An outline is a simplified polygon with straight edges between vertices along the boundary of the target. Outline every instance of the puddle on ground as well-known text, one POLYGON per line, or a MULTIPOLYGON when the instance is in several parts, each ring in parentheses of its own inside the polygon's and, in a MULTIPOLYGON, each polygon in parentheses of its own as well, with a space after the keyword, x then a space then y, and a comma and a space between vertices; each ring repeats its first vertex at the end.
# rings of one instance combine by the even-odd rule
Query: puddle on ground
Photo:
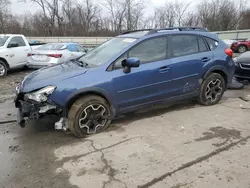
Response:
POLYGON ((233 129, 228 129, 221 127, 212 127, 209 132, 204 132, 202 137, 195 139, 195 141, 203 141, 210 140, 215 138, 224 140, 223 142, 214 144, 213 145, 217 147, 220 147, 226 144, 230 141, 237 139, 241 139, 242 138, 241 133, 240 131, 233 129))

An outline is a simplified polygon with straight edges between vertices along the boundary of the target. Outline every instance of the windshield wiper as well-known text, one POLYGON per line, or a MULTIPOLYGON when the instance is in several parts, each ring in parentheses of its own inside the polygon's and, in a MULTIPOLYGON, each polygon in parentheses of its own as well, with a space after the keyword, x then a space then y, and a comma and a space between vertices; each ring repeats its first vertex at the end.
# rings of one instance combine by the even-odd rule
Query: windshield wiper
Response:
POLYGON ((76 58, 73 62, 78 64, 79 66, 84 67, 88 67, 89 65, 89 64, 80 60, 76 60, 76 58))
POLYGON ((77 61, 80 65, 80 66, 84 67, 88 67, 89 65, 89 64, 80 60, 78 61, 77 61))

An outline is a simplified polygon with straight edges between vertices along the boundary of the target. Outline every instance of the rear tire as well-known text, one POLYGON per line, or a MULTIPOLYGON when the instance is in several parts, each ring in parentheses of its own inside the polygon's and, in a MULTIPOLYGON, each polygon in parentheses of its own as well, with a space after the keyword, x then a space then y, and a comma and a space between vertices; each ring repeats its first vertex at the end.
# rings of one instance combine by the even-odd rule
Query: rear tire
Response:
POLYGON ((110 107, 107 101, 101 97, 93 95, 89 95, 78 99, 72 106, 69 111, 68 118, 68 125, 71 132, 76 136, 80 138, 90 135, 99 133, 103 131, 110 125, 111 121, 109 117, 111 113, 110 107))
POLYGON ((8 70, 6 65, 5 62, 4 62, 0 60, 0 77, 3 77, 7 75, 7 72, 8 70))
POLYGON ((198 102, 203 105, 205 106, 209 106, 217 104, 221 99, 226 89, 226 83, 224 79, 220 74, 216 73, 211 73, 203 82, 200 89, 200 94, 198 98, 198 102))
POLYGON ((243 53, 247 51, 247 47, 243 45, 239 45, 241 46, 238 46, 237 50, 239 53, 243 53))

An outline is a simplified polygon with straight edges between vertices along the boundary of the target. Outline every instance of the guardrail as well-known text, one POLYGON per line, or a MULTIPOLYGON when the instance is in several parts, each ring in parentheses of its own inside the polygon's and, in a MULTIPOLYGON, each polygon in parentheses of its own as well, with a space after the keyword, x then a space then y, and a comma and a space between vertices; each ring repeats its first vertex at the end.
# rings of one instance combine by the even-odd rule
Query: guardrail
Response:
MULTIPOLYGON (((108 40, 112 38, 113 37, 26 37, 30 40, 35 40, 44 42, 48 43, 57 42, 74 42, 79 43, 87 47, 93 47, 99 45, 108 40)), ((242 40, 250 38, 250 29, 248 30, 241 30, 229 31, 225 31, 213 32, 215 33, 223 40, 227 39, 236 40, 242 40)))
POLYGON ((236 30, 232 31, 225 31, 213 32, 215 33, 223 40, 229 39, 232 40, 241 40, 250 39, 250 30, 236 30))

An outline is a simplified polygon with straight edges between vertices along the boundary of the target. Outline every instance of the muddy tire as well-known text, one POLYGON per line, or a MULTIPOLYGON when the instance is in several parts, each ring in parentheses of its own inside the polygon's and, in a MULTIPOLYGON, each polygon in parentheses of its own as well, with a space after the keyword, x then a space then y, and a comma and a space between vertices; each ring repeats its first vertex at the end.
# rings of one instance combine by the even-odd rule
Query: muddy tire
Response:
POLYGON ((7 69, 8 71, 6 64, 2 61, 0 59, 0 78, 6 76, 7 74, 7 69))
POLYGON ((78 99, 72 106, 69 111, 68 118, 68 125, 71 132, 76 136, 81 138, 90 135, 99 133, 103 131, 110 125, 111 121, 109 117, 111 113, 110 107, 107 101, 101 97, 93 95, 89 95, 78 99))
POLYGON ((226 83, 224 79, 220 74, 216 73, 211 73, 203 82, 200 89, 200 93, 198 98, 198 102, 203 105, 205 106, 209 106, 217 104, 221 99, 226 89, 226 83))

